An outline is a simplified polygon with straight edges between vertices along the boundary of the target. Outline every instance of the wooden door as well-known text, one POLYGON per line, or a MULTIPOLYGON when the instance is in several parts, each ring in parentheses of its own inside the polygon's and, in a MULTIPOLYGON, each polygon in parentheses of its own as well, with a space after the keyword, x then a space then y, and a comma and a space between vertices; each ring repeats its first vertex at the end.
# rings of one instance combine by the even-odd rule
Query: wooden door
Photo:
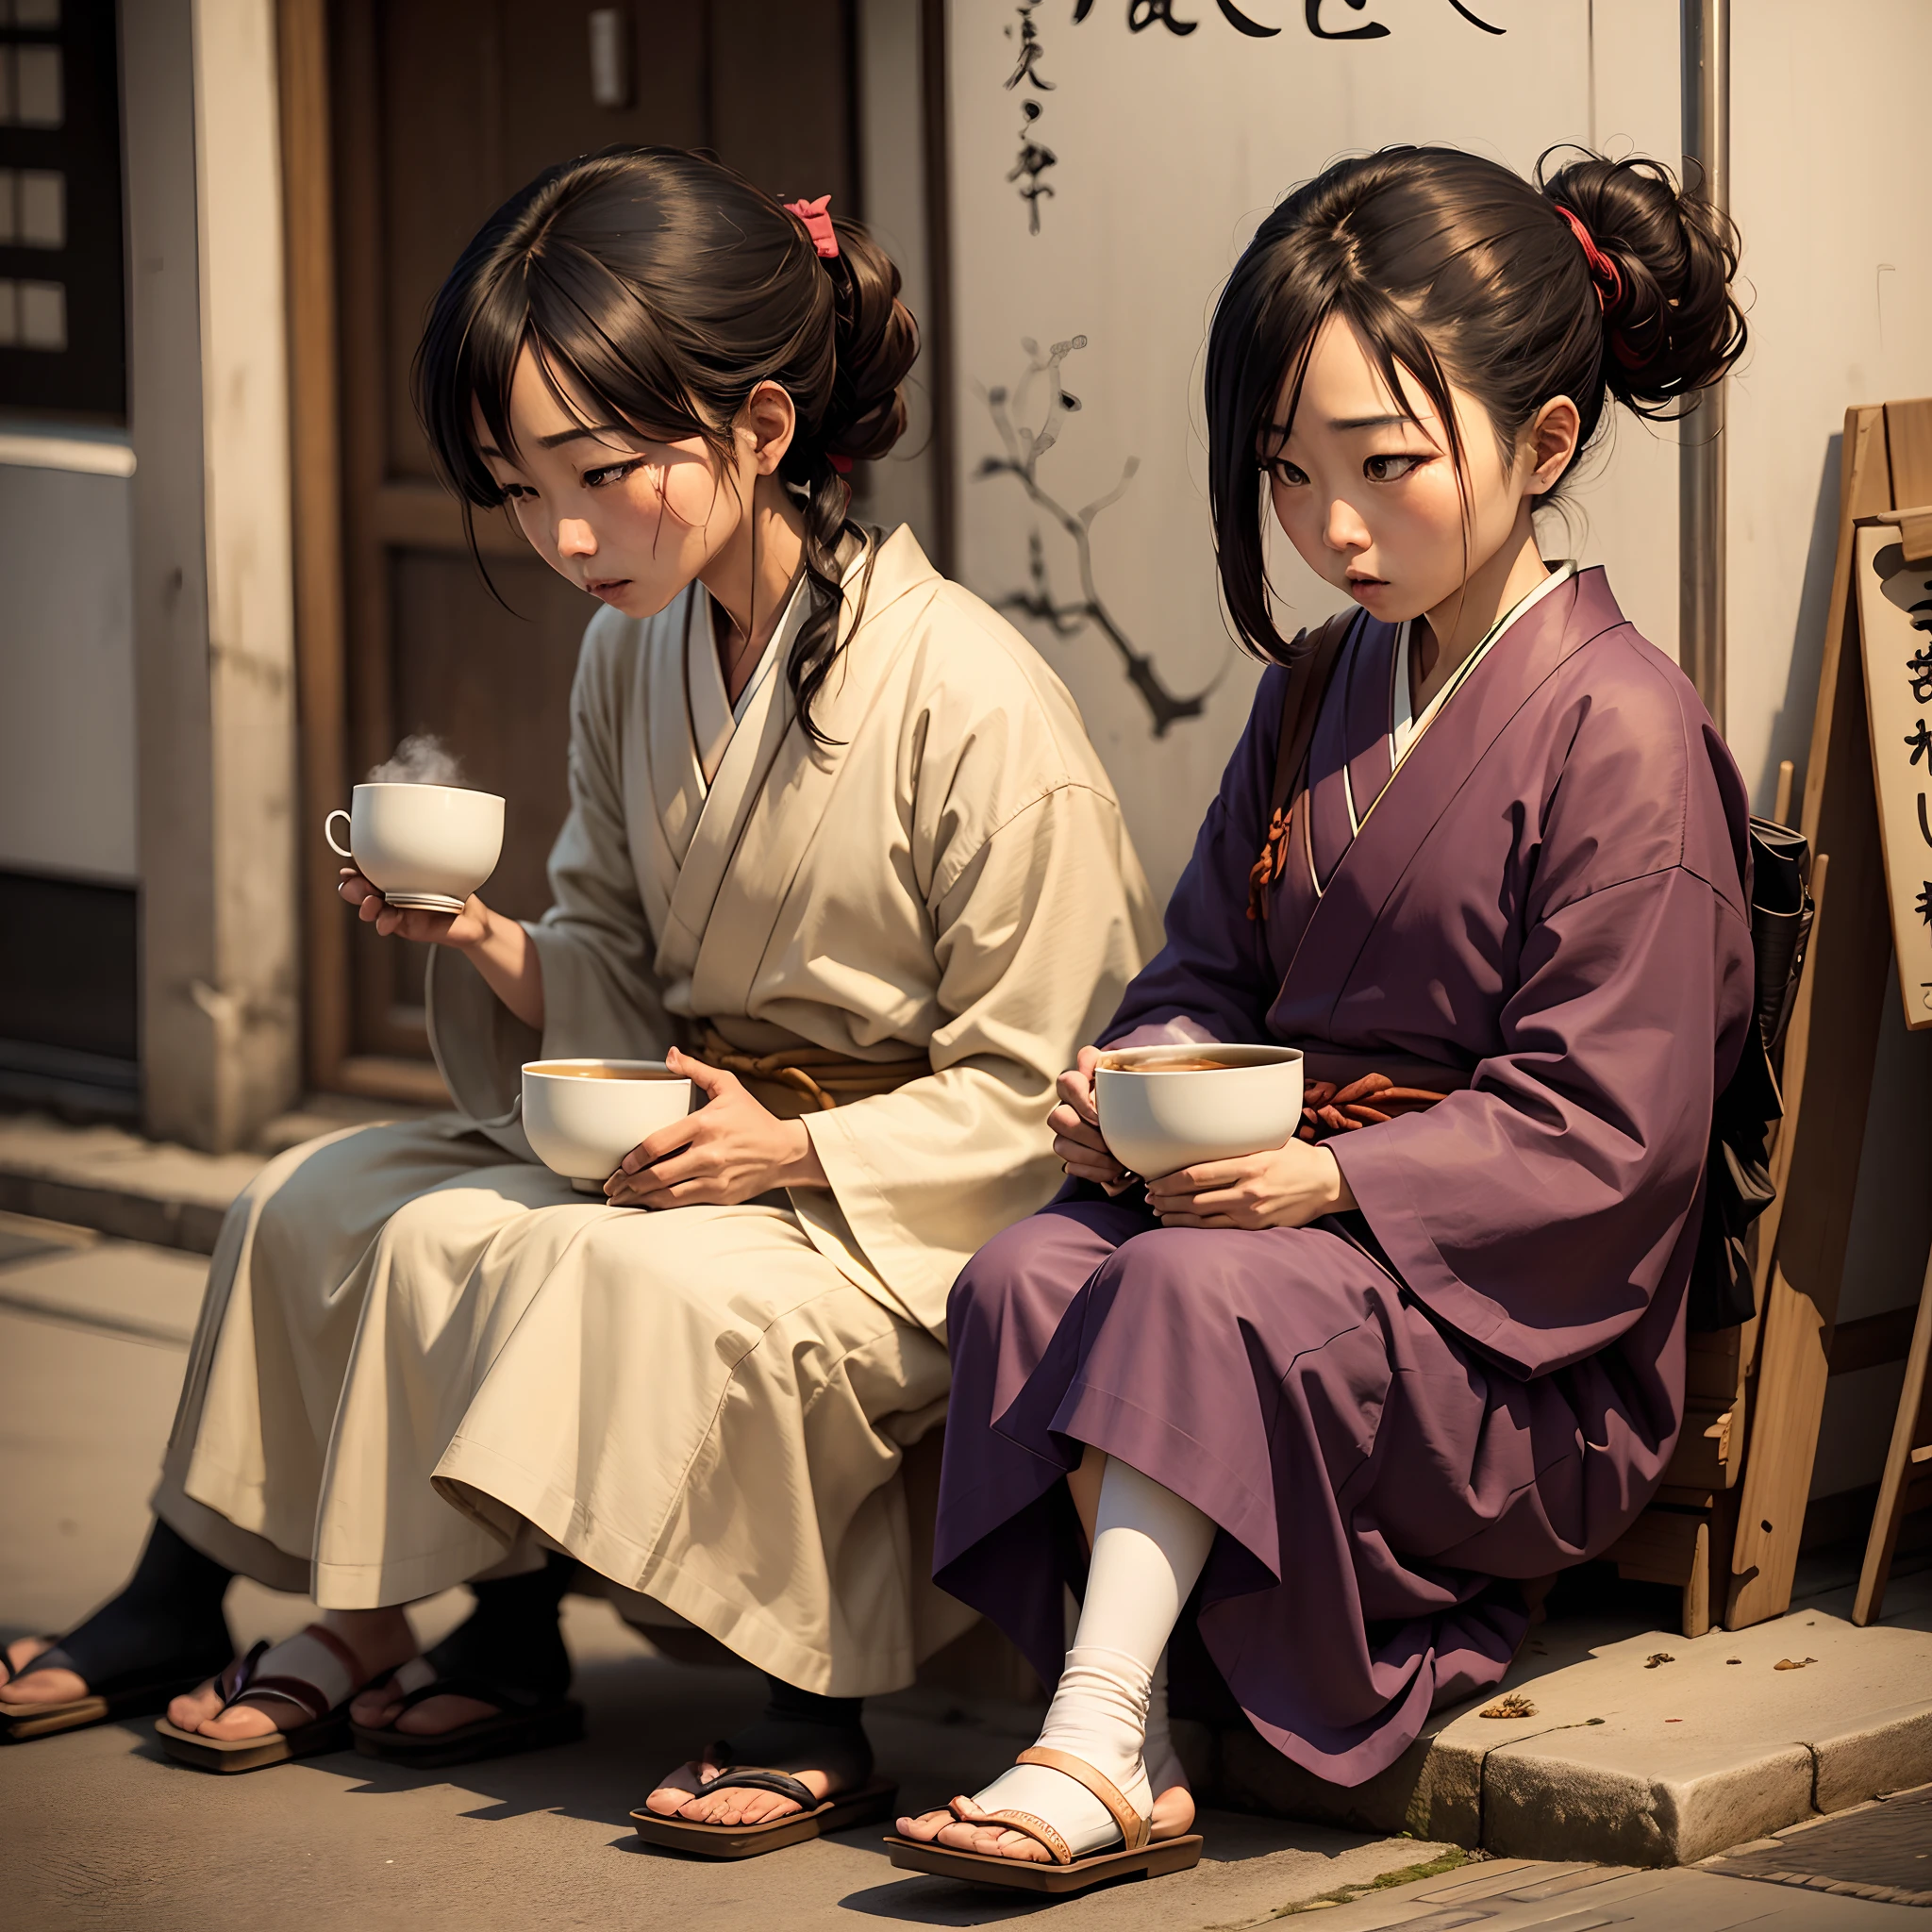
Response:
MULTIPOLYGON (((439 281, 489 211, 549 164, 618 142, 707 147, 758 183, 789 196, 832 192, 835 206, 856 212, 855 33, 850 0, 643 0, 617 9, 564 0, 538 8, 484 0, 284 0, 282 60, 289 202, 305 788, 313 822, 408 734, 435 733, 461 760, 466 780, 508 799, 505 853, 485 896, 510 916, 537 917, 549 904, 543 861, 566 808, 567 702, 579 640, 595 605, 534 558, 505 517, 479 516, 477 538, 495 594, 466 549, 458 506, 439 485, 410 403, 408 367, 439 281), (600 106, 593 92, 592 37, 616 35, 627 104, 600 106)), ((350 920, 333 896, 336 860, 311 839, 308 953, 310 1079, 318 1086, 395 1096, 437 1097, 422 1011, 423 949, 378 940, 350 920)))

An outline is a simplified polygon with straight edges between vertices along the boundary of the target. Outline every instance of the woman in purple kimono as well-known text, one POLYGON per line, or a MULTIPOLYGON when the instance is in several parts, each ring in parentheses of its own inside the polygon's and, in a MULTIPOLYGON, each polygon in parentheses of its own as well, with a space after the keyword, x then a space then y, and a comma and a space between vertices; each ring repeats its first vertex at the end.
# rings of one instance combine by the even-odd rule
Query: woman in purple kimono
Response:
POLYGON ((1226 606, 1268 671, 1167 914, 1167 945, 1133 984, 1099 1047, 1176 1041, 1286 1042, 1307 1053, 1306 1125, 1278 1150, 1145 1179, 1126 1174, 1100 1138, 1087 1047, 1052 1119, 1070 1186, 968 1264, 949 1306, 954 1374, 935 1574, 1009 1633, 1057 1691, 1037 1746, 986 1791, 900 1824, 920 1861, 1009 1884, 1043 1862, 1104 1874, 1192 1862, 1192 1804, 1165 1730, 1164 1645, 1191 1600, 1207 1650, 1257 1732, 1323 1778, 1355 1785, 1394 1761, 1437 1707, 1498 1680, 1527 1625, 1522 1584, 1600 1553, 1626 1528, 1658 1485, 1681 1424, 1686 1300, 1714 1099, 1739 1061, 1752 1004, 1743 784, 1691 686, 1622 615, 1601 570, 1544 563, 1531 524, 1603 424, 1610 397, 1649 414, 1722 375, 1744 344, 1729 225, 1653 164, 1579 156, 1531 184, 1489 159, 1413 147, 1335 164, 1265 220, 1218 302, 1207 361, 1212 511, 1226 606), (1263 546, 1270 513, 1307 563, 1357 605, 1323 691, 1274 625, 1263 546), (1297 692, 1317 703, 1306 762, 1277 782, 1277 748, 1297 692), (1065 1585, 1085 1585, 1077 1630, 1066 1647, 1065 1585))

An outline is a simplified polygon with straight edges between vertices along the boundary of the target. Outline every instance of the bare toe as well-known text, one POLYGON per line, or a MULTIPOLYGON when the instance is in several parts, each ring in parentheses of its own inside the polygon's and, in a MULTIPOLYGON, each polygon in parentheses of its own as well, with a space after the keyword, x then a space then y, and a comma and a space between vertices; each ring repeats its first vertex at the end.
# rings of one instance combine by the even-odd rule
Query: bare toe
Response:
POLYGON ((658 1815, 668 1817, 677 1816, 693 1798, 701 1783, 715 1774, 716 1768, 708 1758, 688 1763, 667 1776, 663 1783, 647 1795, 644 1808, 658 1815))
POLYGON ((385 1684, 372 1687, 357 1695, 351 1702, 350 1714, 353 1723, 366 1727, 378 1728, 386 1727, 393 1722, 401 1701, 400 1697, 391 1685, 385 1684))
POLYGON ((221 1707, 223 1699, 211 1679, 193 1691, 181 1694, 171 1700, 167 1707, 168 1722, 179 1729, 191 1732, 198 1731, 205 1721, 210 1719, 221 1707))
MULTIPOLYGON (((251 1705, 239 1705, 205 1719, 198 1727, 201 1735, 220 1740, 246 1740, 269 1736, 281 1728, 267 1711, 251 1705)), ((303 1722, 293 1707, 279 1707, 289 1710, 294 1723, 303 1722)))
POLYGON ((8 1647, 7 1659, 9 1674, 6 1682, 0 1685, 0 1699, 18 1705, 49 1705, 72 1702, 89 1694, 85 1679, 71 1670, 49 1667, 18 1680, 12 1675, 54 1646, 43 1637, 26 1637, 15 1641, 8 1647))
POLYGON ((939 1809, 913 1816, 903 1816, 898 1819, 896 1827, 899 1835, 919 1841, 933 1841, 943 1828, 956 1822, 950 1810, 939 1809))

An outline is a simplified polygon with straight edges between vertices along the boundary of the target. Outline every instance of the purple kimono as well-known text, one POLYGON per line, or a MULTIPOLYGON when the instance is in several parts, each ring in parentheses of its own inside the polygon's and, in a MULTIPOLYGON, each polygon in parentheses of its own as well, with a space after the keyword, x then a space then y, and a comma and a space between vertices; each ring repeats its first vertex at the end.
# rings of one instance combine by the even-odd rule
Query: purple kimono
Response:
POLYGON ((1247 919, 1247 874, 1264 840, 1286 673, 1270 669, 1167 913, 1167 946, 1130 987, 1103 1043, 1174 1039, 1297 1043, 1312 1074, 1342 1080, 1373 1068, 1447 1094, 1436 1105, 1328 1141, 1360 1211, 1300 1230, 1162 1229, 1139 1201, 1079 1185, 981 1250, 955 1286, 949 1316, 954 1372, 935 1564, 939 1582, 1000 1624, 1051 1684, 1063 1659, 1062 1582, 1070 1570, 1060 1477, 1090 1442, 1171 1487, 1221 1526, 1195 1603, 1206 1649, 1257 1729, 1289 1758, 1337 1783, 1358 1784, 1397 1758, 1435 1707, 1497 1681, 1526 1627, 1518 1584, 1601 1553, 1626 1528, 1660 1482, 1682 1420, 1685 1304, 1713 1101, 1739 1059, 1752 1006, 1751 948, 1742 886, 1748 806, 1735 764, 1687 680, 1623 618, 1599 569, 1554 586, 1506 629, 1391 776, 1395 629, 1364 619, 1342 655, 1319 718, 1284 873, 1265 924, 1247 919))

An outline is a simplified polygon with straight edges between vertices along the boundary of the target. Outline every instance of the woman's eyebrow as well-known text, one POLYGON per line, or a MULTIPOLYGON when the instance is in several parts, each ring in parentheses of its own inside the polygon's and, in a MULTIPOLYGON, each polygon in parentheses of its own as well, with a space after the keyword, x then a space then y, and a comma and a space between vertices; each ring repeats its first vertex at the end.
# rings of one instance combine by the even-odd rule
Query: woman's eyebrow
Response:
POLYGON ((537 439, 540 447, 549 449, 584 438, 601 439, 608 436, 628 434, 626 426, 613 422, 594 425, 579 426, 537 439))
MULTIPOLYGON (((1332 432, 1350 432, 1380 428, 1411 424, 1411 419, 1398 412, 1356 418, 1331 419, 1325 426, 1332 432)), ((1285 440, 1291 433, 1292 425, 1288 424, 1270 424, 1269 428, 1271 434, 1279 440, 1285 440)))

